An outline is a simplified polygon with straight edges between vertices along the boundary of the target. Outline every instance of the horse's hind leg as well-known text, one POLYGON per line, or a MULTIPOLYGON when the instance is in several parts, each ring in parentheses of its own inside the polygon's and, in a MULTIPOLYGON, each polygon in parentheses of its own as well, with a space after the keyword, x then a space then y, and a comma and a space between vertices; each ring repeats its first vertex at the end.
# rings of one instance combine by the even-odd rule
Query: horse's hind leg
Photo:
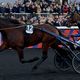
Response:
POLYGON ((33 68, 32 70, 33 70, 37 69, 40 64, 46 60, 48 56, 47 57, 48 49, 48 45, 45 43, 43 43, 42 48, 43 49, 42 53, 42 57, 40 59, 33 68))
POLYGON ((22 59, 24 59, 24 56, 23 49, 18 47, 14 49, 18 51, 17 52, 19 59, 20 62, 22 63, 26 62, 22 59))

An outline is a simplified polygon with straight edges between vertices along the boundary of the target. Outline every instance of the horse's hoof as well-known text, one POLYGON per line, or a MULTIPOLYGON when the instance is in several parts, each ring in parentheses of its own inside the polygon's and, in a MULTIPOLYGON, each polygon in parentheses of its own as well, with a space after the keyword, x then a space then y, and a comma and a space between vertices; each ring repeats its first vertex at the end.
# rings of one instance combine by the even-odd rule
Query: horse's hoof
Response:
POLYGON ((21 64, 24 64, 25 62, 26 61, 21 61, 21 64))
POLYGON ((37 57, 34 58, 26 61, 27 63, 31 63, 36 61, 40 59, 37 57))
POLYGON ((23 60, 19 61, 23 64, 26 63, 31 63, 36 61, 40 59, 37 57, 34 58, 29 60, 23 60))

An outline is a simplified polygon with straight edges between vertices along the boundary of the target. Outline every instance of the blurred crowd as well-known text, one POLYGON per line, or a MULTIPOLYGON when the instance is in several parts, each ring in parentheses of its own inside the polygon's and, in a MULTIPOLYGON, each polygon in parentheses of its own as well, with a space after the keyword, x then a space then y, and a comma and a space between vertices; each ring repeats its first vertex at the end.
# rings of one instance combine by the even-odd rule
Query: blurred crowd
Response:
POLYGON ((22 0, 16 0, 18 1, 14 1, 16 2, 12 4, 10 2, 8 3, 1 2, 0 5, 0 13, 47 13, 45 12, 52 13, 60 13, 58 14, 63 13, 69 13, 73 10, 78 11, 76 12, 80 12, 80 4, 78 3, 73 3, 75 4, 70 3, 68 4, 67 2, 63 2, 65 3, 63 4, 58 3, 53 1, 55 0, 24 0, 20 1, 22 0))
POLYGON ((66 15, 72 13, 70 12, 75 11, 79 13, 80 13, 80 3, 72 3, 68 4, 67 2, 64 2, 64 4, 62 4, 55 2, 52 0, 26 0, 22 1, 24 0, 20 1, 22 0, 16 0, 18 1, 14 1, 16 2, 12 4, 10 2, 8 3, 3 3, 5 2, 0 3, 0 13, 32 13, 27 16, 24 16, 22 15, 18 17, 12 16, 10 17, 14 19, 17 18, 20 20, 27 21, 25 20, 30 20, 30 23, 35 23, 33 24, 37 23, 36 24, 38 23, 40 24, 42 23, 49 22, 56 26, 65 26, 65 24, 67 20, 66 16, 65 18, 66 15), (38 15, 40 14, 36 15, 35 13, 52 13, 50 14, 48 15, 44 14, 38 15), (51 14, 54 13, 55 13, 58 15, 51 14), (33 12, 33 16, 32 14, 33 12))
MULTIPOLYGON (((66 15, 65 14, 63 15, 51 14, 47 15, 45 14, 41 14, 39 15, 35 14, 31 15, 33 14, 29 14, 27 15, 23 16, 25 15, 20 15, 17 17, 13 15, 9 16, 11 17, 9 18, 16 19, 22 23, 23 24, 34 24, 32 25, 40 24, 49 23, 55 26, 66 26, 66 24, 65 24, 67 21, 67 17, 65 17, 66 15)), ((7 16, 7 15, 6 14, 6 16, 7 16)))

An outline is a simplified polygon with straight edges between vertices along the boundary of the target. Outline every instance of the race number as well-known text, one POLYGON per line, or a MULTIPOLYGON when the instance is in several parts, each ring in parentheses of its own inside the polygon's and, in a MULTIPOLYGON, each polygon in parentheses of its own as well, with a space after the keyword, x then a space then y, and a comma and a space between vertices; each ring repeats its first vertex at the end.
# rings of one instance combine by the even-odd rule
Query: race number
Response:
POLYGON ((33 32, 33 25, 27 25, 26 28, 26 33, 32 34, 33 32))

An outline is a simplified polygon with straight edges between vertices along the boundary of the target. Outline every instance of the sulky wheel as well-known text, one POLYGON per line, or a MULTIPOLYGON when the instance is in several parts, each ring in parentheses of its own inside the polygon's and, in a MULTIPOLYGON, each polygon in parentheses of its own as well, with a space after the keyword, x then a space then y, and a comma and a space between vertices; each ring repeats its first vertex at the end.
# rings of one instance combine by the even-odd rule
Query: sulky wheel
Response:
POLYGON ((79 52, 76 54, 75 55, 72 60, 72 64, 74 69, 77 73, 80 73, 80 52, 79 52))
POLYGON ((70 69, 71 69, 72 65, 72 60, 68 59, 70 58, 65 58, 63 57, 59 54, 55 54, 54 59, 54 64, 56 67, 58 69, 62 71, 66 71, 70 69))

